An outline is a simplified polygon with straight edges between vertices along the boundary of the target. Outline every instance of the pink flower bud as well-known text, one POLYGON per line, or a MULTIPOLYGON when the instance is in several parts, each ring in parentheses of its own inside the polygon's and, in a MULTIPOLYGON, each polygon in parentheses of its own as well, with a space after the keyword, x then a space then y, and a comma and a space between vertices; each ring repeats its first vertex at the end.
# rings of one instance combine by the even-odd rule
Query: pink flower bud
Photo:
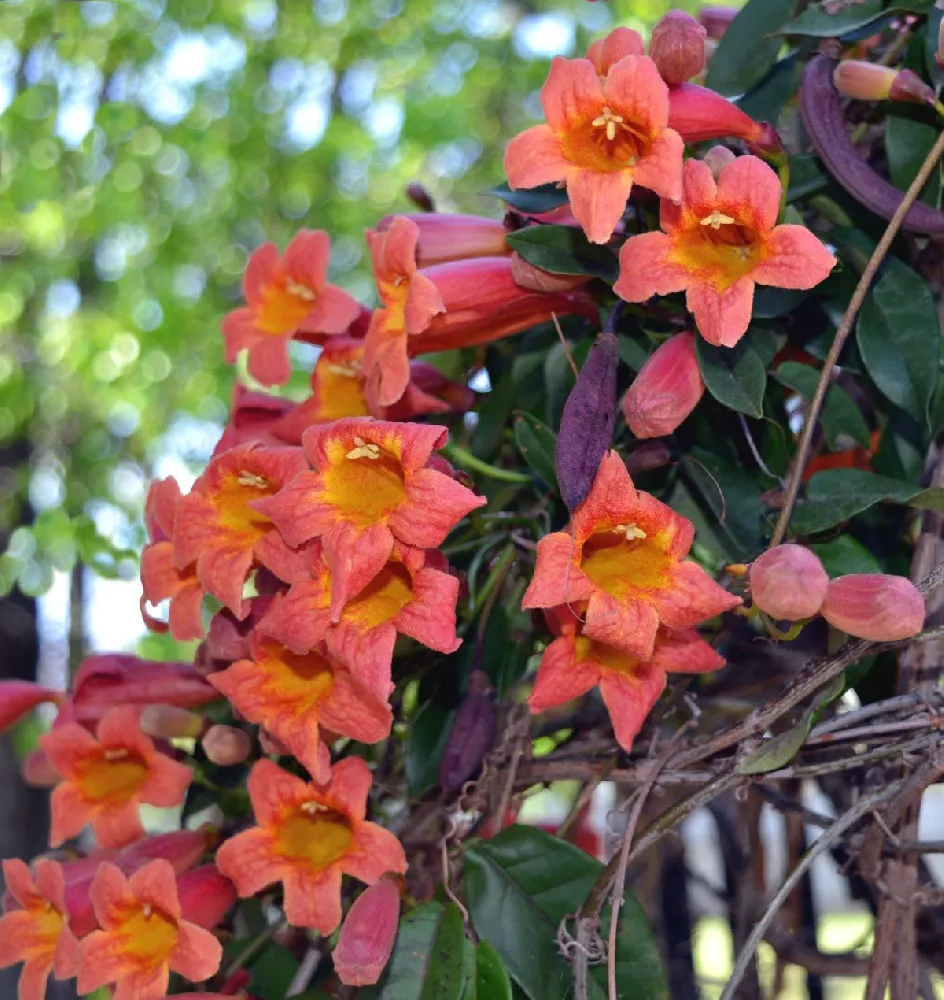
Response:
POLYGON ((370 985, 376 983, 388 962, 397 933, 400 906, 399 877, 389 871, 377 882, 365 890, 352 905, 342 926, 337 944, 333 952, 335 969, 342 984, 355 986, 370 985))
POLYGON ((649 48, 649 56, 655 63, 663 79, 670 86, 689 80, 701 72, 705 63, 705 45, 706 29, 687 13, 680 10, 671 10, 653 27, 649 48))
POLYGON ((621 405, 622 412, 633 434, 640 439, 664 436, 675 430, 693 410, 701 398, 705 388, 696 357, 694 336, 689 332, 683 332, 672 337, 660 346, 647 360, 623 398, 621 405))
POLYGON ((244 762, 249 756, 252 750, 252 742, 248 734, 243 730, 224 725, 213 725, 202 738, 201 744, 206 755, 210 761, 219 766, 229 766, 244 762))
POLYGON ((218 838, 215 829, 208 824, 196 830, 178 830, 146 837, 122 849, 111 860, 124 874, 129 876, 149 862, 156 859, 167 860, 179 875, 194 867, 205 853, 213 848, 218 838))
POLYGON ((736 154, 726 147, 717 145, 709 149, 702 158, 711 171, 716 183, 720 175, 724 167, 736 159, 736 154))
POLYGON ((907 69, 900 70, 863 60, 843 60, 836 68, 833 75, 834 84, 839 91, 849 97, 860 100, 875 101, 889 100, 935 104, 935 92, 912 71, 907 69))
MULTIPOLYGON (((506 229, 502 222, 491 218, 457 214, 407 214, 406 216, 420 229, 416 249, 416 267, 423 268, 452 261, 505 255, 511 252, 505 241, 506 229)), ((386 231, 397 216, 391 215, 383 218, 377 225, 377 232, 386 231)))
POLYGON ((828 575, 818 557, 807 548, 794 544, 782 544, 767 550, 752 563, 749 570, 749 579, 753 603, 773 619, 799 621, 816 615, 819 611, 829 583, 828 575))
POLYGON ((13 680, 0 681, 0 733, 6 732, 10 727, 39 704, 46 702, 60 702, 64 697, 62 692, 54 691, 29 681, 13 680))
POLYGON ((169 705, 157 704, 147 706, 142 710, 140 718, 140 727, 145 734, 157 739, 189 738, 194 739, 200 736, 205 726, 203 717, 189 710, 169 705))
POLYGON ((61 781, 61 777, 53 767, 44 750, 38 748, 28 753, 21 762, 21 777, 26 785, 36 788, 52 788, 61 781))
POLYGON ((431 213, 435 212, 435 204, 431 194, 420 182, 410 182, 405 189, 406 196, 424 213, 431 213))
POLYGON ((672 461, 672 456, 669 450, 662 441, 646 441, 635 448, 625 457, 625 463, 628 471, 634 476, 639 473, 664 467, 672 461))
POLYGON ((698 21, 705 28, 709 39, 720 40, 733 20, 739 12, 739 8, 727 5, 703 5, 698 12, 698 21))
POLYGON ((183 918, 207 929, 213 929, 223 918, 236 899, 236 890, 231 881, 219 872, 214 864, 207 864, 180 875, 177 882, 178 896, 183 918))
POLYGON ((855 637, 878 641, 891 641, 916 635, 923 626, 925 618, 924 599, 913 583, 904 577, 880 574, 854 574, 833 579, 829 584, 820 612, 829 623, 855 637))
POLYGON ((568 291, 581 286, 592 280, 590 276, 584 275, 569 275, 555 274, 539 268, 526 261, 517 253, 513 253, 511 273, 514 281, 520 286, 537 292, 557 292, 568 291))

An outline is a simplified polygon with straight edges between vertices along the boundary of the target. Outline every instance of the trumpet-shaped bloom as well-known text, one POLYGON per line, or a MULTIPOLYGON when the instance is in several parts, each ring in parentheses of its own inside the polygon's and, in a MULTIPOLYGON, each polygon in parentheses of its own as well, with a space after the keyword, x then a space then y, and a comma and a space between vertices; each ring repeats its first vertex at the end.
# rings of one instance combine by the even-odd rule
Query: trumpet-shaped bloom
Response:
POLYGON ((34 864, 35 875, 31 875, 28 866, 19 859, 3 860, 3 875, 13 903, 0 918, 0 969, 23 961, 18 990, 19 1000, 44 1000, 49 973, 61 980, 76 976, 79 964, 79 948, 77 939, 69 926, 69 917, 65 896, 65 881, 61 866, 56 861, 40 858, 34 864))
POLYGON ((390 675, 394 644, 398 634, 404 634, 443 654, 455 651, 461 643, 455 634, 458 579, 427 564, 427 555, 417 550, 395 549, 392 557, 358 594, 346 603, 336 616, 331 613, 332 573, 321 546, 312 548, 310 579, 294 583, 283 598, 273 603, 272 609, 259 625, 260 632, 270 635, 296 653, 305 653, 324 641, 328 652, 381 699, 386 699, 392 689, 390 675))
POLYGON ((192 777, 190 769, 156 750, 152 741, 139 729, 137 708, 121 707, 108 712, 98 726, 97 739, 79 724, 71 723, 55 728, 40 738, 40 744, 63 780, 52 793, 50 846, 57 846, 77 834, 90 822, 99 844, 105 847, 123 847, 144 835, 138 809, 141 803, 164 807, 177 806, 183 799, 192 777))
POLYGON ((39 704, 50 702, 61 703, 65 694, 44 687, 33 682, 17 680, 0 680, 0 733, 4 732, 39 704))
POLYGON ((299 655, 273 640, 253 633, 251 639, 252 659, 239 661, 224 671, 211 675, 210 680, 250 722, 261 724, 288 748, 310 772, 316 781, 326 780, 324 755, 320 751, 320 725, 334 733, 370 744, 386 738, 392 726, 392 714, 387 704, 360 682, 324 649, 315 648, 299 655))
POLYGON ((256 502, 277 492, 306 466, 304 455, 298 448, 262 448, 250 443, 230 450, 212 460, 189 494, 181 498, 178 505, 174 536, 174 556, 179 568, 195 563, 201 586, 216 597, 238 617, 244 617, 248 610, 243 597, 244 584, 255 565, 262 564, 287 581, 292 578, 298 557, 288 547, 268 516, 256 509, 256 502))
POLYGON ((617 741, 625 750, 629 750, 644 721, 666 686, 666 673, 701 673, 719 668, 726 661, 692 628, 674 632, 663 627, 657 633, 651 658, 644 660, 587 637, 583 632, 580 620, 565 606, 546 612, 550 626, 558 637, 547 648, 542 657, 529 703, 532 712, 536 713, 564 703, 598 686, 611 718, 617 741))
POLYGON ((233 364, 242 348, 248 349, 248 370, 253 377, 264 385, 283 384, 289 377, 288 342, 299 332, 309 335, 336 335, 344 332, 358 317, 361 306, 347 293, 325 281, 330 253, 329 236, 323 231, 303 230, 296 235, 281 258, 274 244, 266 243, 251 255, 243 280, 243 289, 247 305, 230 312, 222 321, 227 363, 233 364))
POLYGON ((216 860, 221 871, 232 879, 241 897, 248 897, 277 882, 283 883, 285 915, 293 926, 312 928, 326 937, 340 925, 342 915, 340 893, 342 872, 371 885, 388 871, 404 873, 408 867, 402 846, 390 832, 365 819, 367 798, 372 778, 364 760, 351 756, 333 766, 329 782, 319 785, 305 783, 264 758, 251 771, 247 786, 258 826, 229 839, 219 849, 216 860))
MULTIPOLYGON (((239 445, 255 442, 265 447, 279 447, 289 444, 297 445, 301 442, 278 434, 278 427, 282 420, 296 410, 296 404, 287 399, 249 390, 241 383, 235 381, 232 393, 229 420, 213 452, 213 458, 239 445)), ((348 338, 340 336, 331 339, 328 343, 348 338)))
POLYGON ((620 456, 613 450, 603 459, 589 496, 574 510, 570 532, 555 532, 539 540, 535 573, 523 600, 522 608, 548 608, 586 600, 587 606, 583 636, 644 660, 651 659, 659 625, 679 631, 740 604, 742 600, 724 590, 693 562, 684 560, 691 547, 694 535, 692 524, 649 494, 636 490, 620 456))
POLYGON ((630 238, 620 251, 620 276, 613 288, 627 302, 642 302, 657 294, 661 295, 686 290, 687 304, 703 337, 713 345, 734 346, 747 330, 752 310, 755 284, 809 290, 827 277, 836 259, 810 231, 801 225, 776 225, 782 184, 772 169, 754 156, 741 157, 723 167, 716 184, 709 167, 700 160, 686 160, 684 197, 680 207, 663 200, 660 222, 663 232, 651 232, 630 238))
POLYGON ((115 983, 114 1000, 160 1000, 167 994, 170 971, 176 972, 192 982, 202 982, 217 973, 222 957, 222 946, 213 934, 182 916, 174 870, 168 862, 155 859, 128 878, 114 865, 106 862, 101 865, 93 881, 90 893, 101 928, 82 940, 78 986, 79 993, 90 993, 106 984, 115 983))
POLYGON ((434 450, 445 443, 448 432, 443 426, 375 421, 369 419, 349 419, 311 428, 304 434, 304 451, 313 469, 296 475, 277 495, 252 505, 269 517, 290 545, 297 546, 319 537, 331 568, 332 614, 336 621, 343 605, 361 591, 390 560, 395 542, 421 549, 437 547, 464 516, 487 501, 431 465, 434 450))
POLYGON ((716 92, 692 83, 681 83, 669 89, 669 126, 679 134, 684 142, 689 144, 727 137, 741 138, 751 151, 762 155, 782 157, 784 152, 779 135, 770 124, 753 120, 736 105, 716 92))
POLYGON ((591 60, 555 57, 540 96, 547 123, 530 128, 512 139, 505 152, 505 168, 510 188, 530 188, 553 182, 564 182, 573 213, 592 242, 605 244, 621 220, 633 183, 638 183, 663 197, 677 201, 682 195, 682 139, 669 126, 669 92, 654 63, 644 55, 626 55, 611 66, 603 79, 591 60))

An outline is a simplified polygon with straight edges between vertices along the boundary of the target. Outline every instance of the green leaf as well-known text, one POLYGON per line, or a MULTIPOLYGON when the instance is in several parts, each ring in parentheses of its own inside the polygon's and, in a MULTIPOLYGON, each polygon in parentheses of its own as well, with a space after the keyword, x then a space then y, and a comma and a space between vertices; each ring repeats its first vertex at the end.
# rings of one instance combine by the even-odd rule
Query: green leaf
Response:
POLYGON ((844 534, 827 542, 813 544, 809 547, 819 558, 830 577, 864 573, 883 573, 883 568, 874 555, 852 536, 844 534))
POLYGON ((829 528, 883 501, 907 505, 927 510, 944 511, 944 488, 925 489, 914 484, 876 475, 864 470, 825 470, 812 477, 807 488, 807 499, 798 504, 790 524, 799 534, 812 534, 829 528))
MULTIPOLYGON (((478 936, 492 944, 503 959, 512 978, 532 1000, 564 1000, 571 995, 571 971, 556 949, 555 938, 560 921, 578 909, 602 869, 601 864, 571 845, 534 828, 512 826, 490 841, 472 841, 465 849, 464 882, 471 917, 478 936)), ((617 954, 617 980, 620 996, 659 1000, 668 996, 658 948, 641 907, 632 895, 627 892, 621 912, 617 954)), ((590 997, 594 1000, 605 999, 605 967, 596 967, 591 973, 590 997)))
POLYGON ((776 33, 794 16, 795 0, 749 0, 730 24, 710 62, 706 82, 707 86, 728 97, 736 97, 746 92, 763 78, 775 63, 783 41, 776 33))
POLYGON ((783 26, 779 32, 785 35, 801 35, 815 37, 838 37, 867 25, 887 13, 882 0, 864 0, 864 2, 853 3, 834 13, 828 13, 820 3, 815 3, 800 15, 783 26))
POLYGON ((537 267, 555 274, 576 275, 590 275, 601 278, 611 284, 616 280, 619 270, 617 256, 605 247, 591 244, 581 230, 570 226, 536 225, 508 234, 506 241, 523 259, 537 267))
POLYGON ((891 258, 878 282, 874 285, 862 308, 857 327, 857 342, 865 367, 876 386, 887 398, 923 423, 927 424, 930 406, 938 384, 940 355, 940 329, 935 302, 924 280, 900 260, 891 258))
POLYGON ((424 794, 437 784, 439 764, 455 717, 455 710, 448 710, 436 702, 426 702, 418 711, 409 729, 405 751, 405 767, 408 789, 411 796, 418 797, 424 794))
POLYGON ((507 204, 525 214, 541 214, 565 204, 567 200, 567 191, 556 184, 549 184, 530 189, 521 189, 513 191, 504 183, 491 189, 485 193, 499 198, 507 204))
POLYGON ((358 993, 367 1000, 461 1000, 472 975, 471 953, 467 953, 463 919, 458 907, 451 903, 445 906, 437 902, 429 902, 418 907, 401 918, 391 959, 378 985, 358 993))
POLYGON ((516 416, 514 427, 515 438, 517 446, 526 463, 548 488, 554 490, 557 486, 554 458, 556 443, 556 436, 552 430, 532 415, 527 413, 521 413, 516 416))
POLYGON ((696 352, 702 376, 709 393, 725 407, 755 418, 763 417, 763 397, 766 386, 766 373, 763 361, 756 351, 743 339, 732 348, 711 346, 702 337, 696 337, 696 352))
MULTIPOLYGON (((932 123, 902 114, 887 114, 885 118, 885 150, 892 183, 903 191, 909 187, 929 153, 938 135, 938 128, 932 123)), ((941 193, 941 170, 936 168, 922 191, 921 200, 935 208, 939 204, 941 193)))
POLYGON ((475 991, 473 996, 468 995, 462 1000, 512 1000, 511 980, 498 952, 487 940, 481 940, 476 950, 475 961, 475 991))
MULTIPOLYGON (((828 389, 820 419, 830 450, 836 451, 851 447, 857 443, 866 448, 870 447, 870 438, 868 428, 860 411, 850 396, 840 387, 834 384, 828 389)), ((775 376, 781 383, 798 392, 808 401, 812 399, 821 373, 810 366, 795 362, 784 362, 777 370, 775 376)))

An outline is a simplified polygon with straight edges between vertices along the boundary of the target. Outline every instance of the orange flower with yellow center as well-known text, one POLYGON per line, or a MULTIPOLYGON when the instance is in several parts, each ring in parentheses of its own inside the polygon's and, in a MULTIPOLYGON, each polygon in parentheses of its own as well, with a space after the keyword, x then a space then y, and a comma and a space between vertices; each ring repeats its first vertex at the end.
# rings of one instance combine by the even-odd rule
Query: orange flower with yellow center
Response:
POLYGON ((257 249, 251 256, 244 275, 243 288, 248 305, 229 312, 222 325, 227 363, 233 364, 242 349, 248 349, 248 369, 250 374, 264 385, 284 384, 290 376, 288 342, 299 333, 307 340, 318 342, 322 335, 336 335, 345 332, 358 317, 361 306, 347 293, 325 281, 330 253, 330 237, 323 231, 303 230, 293 238, 281 259, 275 245, 267 243, 257 249))
MULTIPOLYGON (((668 89, 651 59, 641 55, 626 55, 608 67, 603 78, 592 60, 555 57, 540 96, 547 123, 525 130, 509 142, 505 155, 505 169, 511 189, 536 187, 543 184, 560 182, 566 185, 572 212, 591 241, 605 244, 619 224, 634 182, 670 200, 681 198, 683 140, 668 126, 669 108, 668 89)), ((596 62, 604 67, 602 52, 596 62)))
POLYGON ((241 619, 248 611, 243 596, 244 585, 251 571, 258 565, 264 566, 288 582, 299 569, 298 554, 291 551, 267 515, 256 509, 257 501, 275 494, 307 465, 299 448, 264 448, 250 443, 230 449, 212 460, 189 494, 181 498, 178 504, 174 529, 174 553, 176 565, 181 568, 194 564, 201 585, 241 619))
POLYGON ((239 834, 224 843, 217 852, 217 864, 221 872, 233 880, 241 897, 248 897, 277 882, 284 884, 284 912, 291 925, 312 928, 326 937, 340 925, 342 915, 340 894, 342 873, 373 885, 387 870, 405 874, 407 863, 401 844, 388 830, 365 820, 367 796, 372 782, 368 766, 361 758, 348 757, 332 767, 328 782, 319 785, 306 783, 264 759, 255 764, 248 779, 248 789, 258 826, 239 834))
POLYGON ((76 976, 79 964, 79 944, 69 925, 63 870, 57 862, 41 857, 34 862, 35 878, 25 863, 18 859, 3 860, 3 874, 12 905, 5 905, 5 913, 0 919, 0 969, 23 961, 18 990, 19 1000, 44 1000, 49 976, 52 972, 59 981, 76 976))
POLYGON ((323 726, 337 734, 369 744, 388 737, 392 723, 392 714, 388 705, 360 682, 323 648, 299 654, 274 641, 252 632, 250 639, 252 659, 239 661, 227 669, 210 675, 210 682, 229 699, 235 708, 251 722, 262 725, 288 748, 319 782, 327 779, 320 750, 319 727, 323 726))
POLYGON ((578 697, 597 686, 611 718, 617 742, 629 751, 644 721, 665 688, 668 673, 699 673, 717 669, 725 663, 724 659, 691 628, 675 632, 662 627, 658 630, 651 659, 644 660, 583 635, 581 620, 574 614, 583 614, 582 606, 571 610, 564 606, 546 611, 546 618, 557 637, 547 648, 542 657, 529 701, 531 712, 538 713, 578 697))
POLYGON ((130 706, 110 709, 98 724, 97 739, 76 722, 58 726, 40 738, 40 745, 63 780, 54 788, 51 800, 52 815, 50 843, 54 848, 77 834, 90 822, 99 844, 107 848, 123 847, 144 835, 138 808, 141 803, 171 808, 182 802, 192 777, 190 769, 156 750, 152 740, 141 731, 138 723, 139 709, 130 706))
POLYGON ((659 625, 680 631, 741 603, 741 599, 726 592, 692 561, 683 561, 692 546, 694 531, 691 523, 649 494, 637 491, 620 456, 613 450, 602 461, 589 496, 574 511, 570 532, 555 532, 539 540, 534 577, 523 599, 522 608, 550 608, 582 601, 588 602, 582 635, 644 660, 651 658, 659 625))
POLYGON ((620 250, 620 276, 613 288, 627 302, 642 302, 654 296, 686 290, 687 305, 703 338, 713 345, 732 346, 746 333, 751 317, 755 284, 794 289, 810 289, 825 279, 835 264, 835 258, 812 232, 800 225, 777 225, 782 186, 775 172, 757 157, 742 156, 722 167, 716 184, 709 166, 694 158, 685 162, 683 202, 679 205, 662 201, 660 224, 663 232, 650 232, 631 237, 620 250))
POLYGON ((90 894, 100 928, 82 940, 77 990, 84 995, 111 983, 115 983, 114 1000, 160 1000, 167 995, 170 971, 174 971, 192 982, 202 982, 216 974, 222 958, 222 948, 216 937, 206 929, 182 918, 174 869, 168 861, 160 859, 149 862, 127 879, 118 867, 108 862, 101 864, 91 885, 90 894))
POLYGON ((395 543, 420 549, 437 548, 464 515, 488 502, 432 466, 433 450, 444 445, 449 431, 441 426, 352 418, 309 429, 304 436, 304 452, 313 470, 298 474, 275 496, 252 505, 270 517, 289 545, 297 547, 314 538, 320 538, 331 570, 331 611, 336 621, 344 604, 365 588, 390 560, 395 543))
POLYGON ((392 689, 390 668, 397 634, 404 634, 441 653, 454 652, 462 642, 456 636, 456 604, 458 596, 458 579, 427 563, 435 558, 419 550, 395 547, 392 557, 353 598, 332 614, 332 572, 322 547, 314 542, 310 552, 310 578, 294 583, 283 597, 276 600, 257 628, 297 653, 305 653, 323 642, 329 652, 378 698, 385 701, 392 689))

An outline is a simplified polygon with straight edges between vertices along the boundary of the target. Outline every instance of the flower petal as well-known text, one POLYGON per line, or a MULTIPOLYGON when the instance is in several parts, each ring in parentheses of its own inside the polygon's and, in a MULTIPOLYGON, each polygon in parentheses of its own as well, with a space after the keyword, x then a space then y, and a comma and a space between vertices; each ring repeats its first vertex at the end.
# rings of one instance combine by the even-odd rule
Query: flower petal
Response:
POLYGON ((739 157, 723 167, 717 182, 717 206, 720 211, 737 219, 741 224, 749 227, 762 234, 767 232, 775 225, 779 212, 782 189, 781 183, 775 171, 760 158, 748 155, 739 157))
POLYGON ((604 591, 598 589, 590 596, 583 633, 587 637, 646 660, 651 656, 659 623, 659 616, 652 604, 635 600, 618 601, 604 591))
POLYGON ((283 334, 269 334, 250 347, 247 359, 247 369, 250 375, 263 385, 283 385, 290 379, 291 367, 288 354, 288 345, 292 337, 292 332, 283 334))
POLYGON ((191 982, 201 982, 211 978, 218 971, 222 958, 222 946, 214 934, 197 925, 181 919, 178 923, 178 941, 169 958, 169 967, 191 982))
POLYGON ((555 532, 545 536, 538 541, 537 558, 534 574, 522 600, 522 609, 547 608, 588 599, 593 589, 591 582, 578 568, 579 553, 570 534, 563 532, 555 532))
POLYGON ((733 609, 742 603, 741 598, 731 594, 714 581, 702 568, 692 561, 679 563, 672 571, 672 584, 669 590, 652 593, 651 598, 660 620, 666 627, 676 630, 688 628, 725 611, 733 609))
POLYGON ((450 477, 436 470, 427 468, 418 470, 406 479, 405 487, 409 503, 403 504, 389 516, 388 522, 391 529, 398 539, 404 543, 419 548, 435 548, 442 544, 459 521, 473 510, 488 503, 487 498, 479 496, 450 477))
POLYGON ((305 782, 284 770, 268 759, 261 759, 253 766, 248 779, 247 786, 256 819, 260 826, 267 827, 277 823, 287 803, 304 797, 307 787, 305 782))
POLYGON ((563 155, 560 139, 548 125, 541 123, 518 134, 508 142, 504 156, 504 169, 511 189, 533 188, 541 185, 563 181, 572 165, 563 155))
POLYGON ((368 884, 373 884, 387 871, 406 873, 407 863, 403 848, 398 839, 390 832, 374 823, 365 822, 357 826, 352 847, 341 863, 343 871, 368 884))
POLYGON ((826 278, 836 263, 835 257, 813 233, 804 226, 788 224, 775 227, 766 240, 767 258, 752 270, 751 277, 756 283, 791 289, 808 289, 814 287, 826 278))
MULTIPOLYGON (((604 103, 629 119, 645 127, 651 135, 657 136, 667 128, 669 113, 669 91, 653 60, 643 55, 623 57, 609 69, 604 86, 604 103)), ((679 140, 679 153, 681 153, 681 140, 679 140)))
POLYGON ((219 870, 233 882, 240 897, 248 898, 282 879, 286 865, 274 855, 271 835, 259 827, 255 827, 238 834, 223 843, 218 849, 215 860, 219 870))
POLYGON ((697 328, 706 341, 712 345, 731 347, 737 343, 748 329, 753 308, 754 281, 745 276, 720 292, 709 284, 696 284, 688 287, 686 299, 687 308, 694 316, 697 328))
POLYGON ((610 716, 617 741, 624 750, 629 751, 637 734, 666 686, 666 673, 651 662, 638 664, 631 672, 613 671, 604 671, 600 683, 600 691, 610 716))
POLYGON ((654 192, 670 202, 679 202, 682 197, 682 182, 684 143, 676 131, 665 129, 653 142, 649 155, 641 159, 639 163, 633 170, 633 178, 636 183, 654 192))
POLYGON ((167 859, 158 858, 151 861, 135 872, 128 878, 128 887, 137 900, 153 904, 175 920, 179 919, 181 913, 178 898, 176 875, 175 870, 167 859))
POLYGON ((678 631, 662 628, 658 634, 652 662, 667 673, 700 673, 715 670, 724 665, 725 661, 698 633, 693 627, 678 631))
POLYGON ((106 848, 118 848, 126 846, 141 838, 146 833, 140 819, 137 798, 115 805, 107 805, 92 817, 92 828, 99 845, 106 848))
POLYGON ((456 603, 458 598, 459 582, 455 576, 430 568, 425 568, 414 574, 412 582, 413 599, 395 616, 394 623, 398 631, 439 652, 450 653, 458 649, 461 642, 456 635, 456 603))
POLYGON ((548 76, 541 90, 541 101, 547 123, 554 132, 563 133, 571 127, 597 115, 605 102, 603 87, 593 64, 588 59, 567 59, 556 55, 552 61, 548 76))
POLYGON ((607 173, 585 169, 570 170, 567 180, 568 197, 573 214, 580 224, 590 242, 603 244, 608 241, 619 224, 625 211, 634 178, 634 171, 627 169, 607 173))
POLYGON ((592 534, 599 521, 618 521, 632 516, 639 504, 639 495, 621 456, 614 450, 610 450, 603 458, 596 474, 590 493, 576 509, 572 519, 575 536, 582 541, 592 534))
POLYGON ((188 766, 161 753, 155 753, 149 763, 149 776, 137 795, 141 801, 157 807, 170 808, 182 803, 193 777, 192 771, 188 766))
POLYGON ((325 797, 335 804, 356 822, 362 821, 366 814, 367 799, 372 782, 370 771, 365 761, 357 757, 346 757, 333 766, 329 782, 322 790, 325 797))
POLYGON ((325 936, 331 935, 341 922, 342 914, 340 895, 341 891, 341 871, 336 864, 315 875, 307 869, 294 866, 286 871, 284 879, 284 908, 286 917, 292 926, 310 928, 325 936))
POLYGON ((655 295, 664 295, 683 290, 690 282, 690 274, 686 268, 668 259, 673 247, 673 240, 664 233, 650 232, 631 237, 622 247, 619 254, 619 276, 614 286, 614 292, 627 302, 643 302, 655 295))
POLYGON ((288 276, 316 293, 320 292, 325 283, 330 254, 330 238, 325 230, 301 230, 295 235, 286 248, 282 261, 282 269, 288 276))
POLYGON ((577 660, 574 636, 559 637, 549 645, 543 654, 528 703, 532 713, 538 713, 581 696, 594 687, 599 682, 600 670, 596 665, 585 660, 577 660))
POLYGON ((56 847, 80 833, 93 818, 94 810, 76 785, 65 783, 57 786, 52 793, 50 803, 51 816, 50 847, 56 847))
POLYGON ((243 291, 245 299, 251 307, 262 303, 266 286, 272 281, 278 268, 279 260, 279 253, 274 243, 268 242, 258 247, 250 256, 243 278, 243 291))

